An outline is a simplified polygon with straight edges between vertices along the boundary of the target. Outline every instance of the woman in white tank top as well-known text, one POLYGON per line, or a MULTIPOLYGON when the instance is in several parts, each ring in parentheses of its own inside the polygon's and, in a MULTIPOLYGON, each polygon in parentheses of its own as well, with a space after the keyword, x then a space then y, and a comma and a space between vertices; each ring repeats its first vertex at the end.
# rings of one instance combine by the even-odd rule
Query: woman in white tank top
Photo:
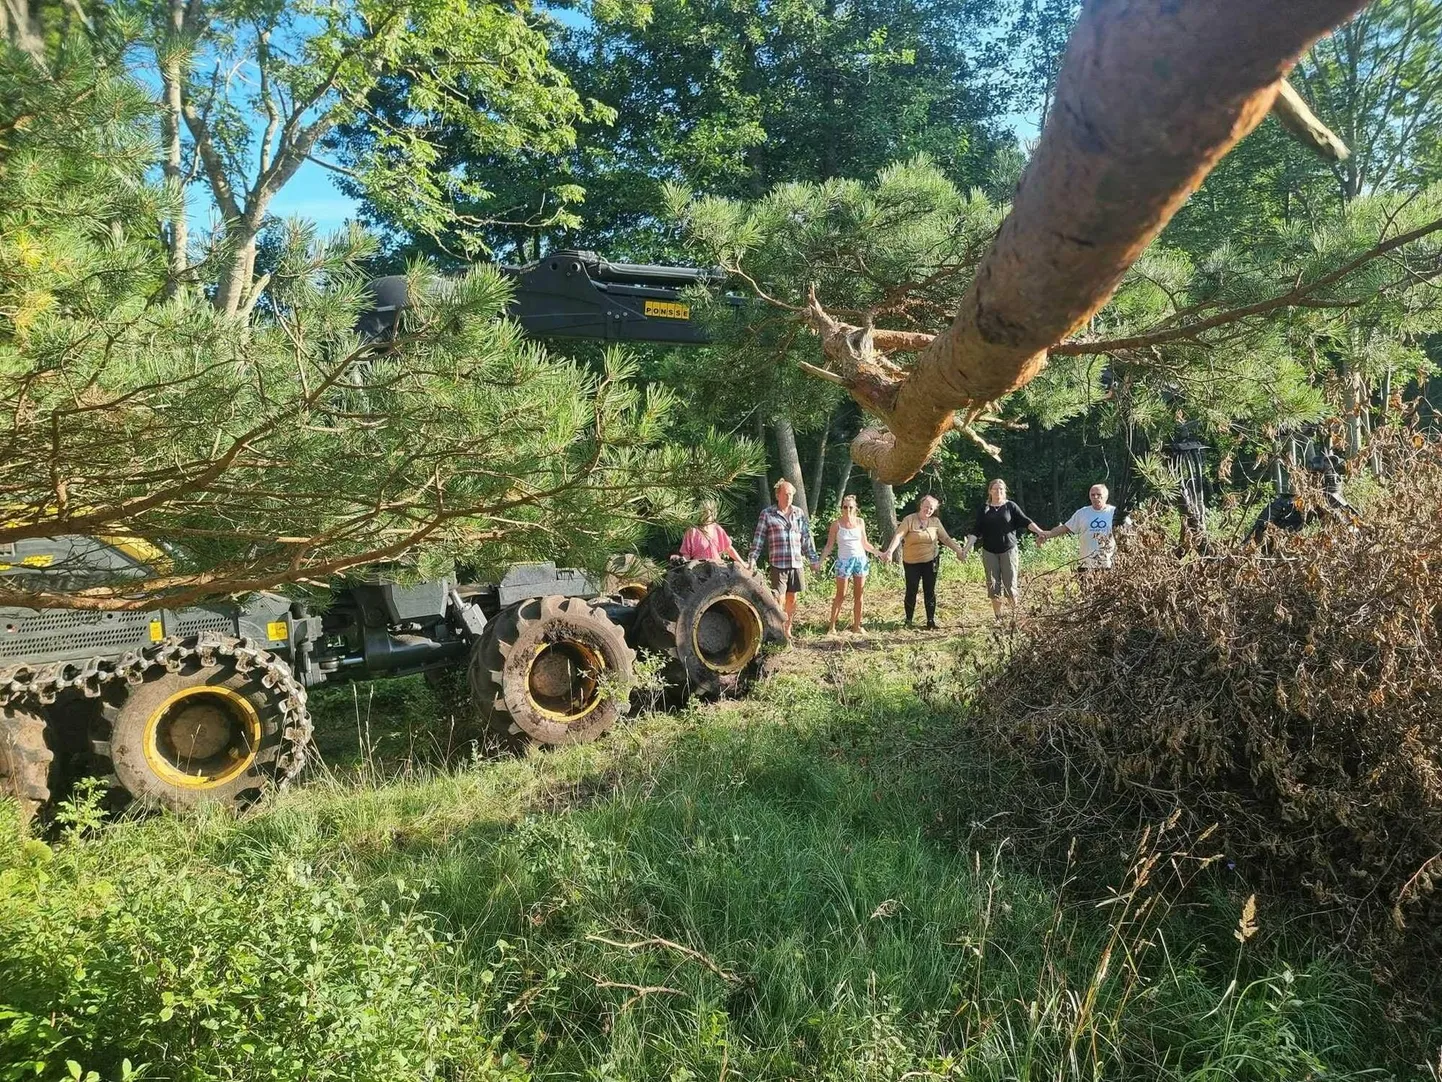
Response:
POLYGON ((834 546, 838 551, 833 571, 836 585, 827 633, 835 633, 839 613, 844 600, 848 579, 852 585, 853 607, 852 632, 862 632, 863 595, 865 579, 869 569, 868 553, 879 556, 880 552, 868 541, 864 520, 857 514, 857 499, 853 496, 845 496, 842 501, 840 517, 831 525, 826 544, 820 556, 823 562, 830 554, 834 546))

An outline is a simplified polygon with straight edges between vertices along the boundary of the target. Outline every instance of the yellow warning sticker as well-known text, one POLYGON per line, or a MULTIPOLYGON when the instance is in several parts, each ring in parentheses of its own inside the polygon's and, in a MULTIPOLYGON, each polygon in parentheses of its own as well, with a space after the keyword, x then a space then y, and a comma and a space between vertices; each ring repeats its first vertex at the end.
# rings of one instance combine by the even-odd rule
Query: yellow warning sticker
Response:
POLYGON ((287 624, 283 621, 275 621, 267 623, 267 636, 270 641, 285 641, 288 637, 288 631, 287 624))
POLYGON ((159 642, 163 637, 163 626, 161 620, 152 620, 149 624, 149 636, 152 642, 159 642))
POLYGON ((684 303, 654 300, 644 300, 644 315, 670 319, 685 320, 690 320, 690 306, 684 303))
POLYGON ((24 557, 18 563, 10 562, 0 563, 0 573, 27 568, 43 568, 53 566, 55 558, 54 554, 37 554, 24 557))

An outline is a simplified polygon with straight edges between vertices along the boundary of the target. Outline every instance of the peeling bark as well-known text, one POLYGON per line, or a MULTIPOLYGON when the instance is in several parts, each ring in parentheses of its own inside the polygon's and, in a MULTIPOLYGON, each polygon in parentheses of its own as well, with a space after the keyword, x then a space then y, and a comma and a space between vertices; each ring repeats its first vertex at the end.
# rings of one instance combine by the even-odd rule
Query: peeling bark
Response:
POLYGON ((915 475, 953 428, 968 426, 995 400, 1029 382, 1044 365, 1048 351, 1104 305, 1128 269, 1225 153, 1272 109, 1286 72, 1314 41, 1365 4, 1362 0, 1092 0, 1076 24, 1059 76, 1056 101, 1014 199, 1013 208, 982 261, 952 325, 925 345, 909 371, 885 359, 882 332, 839 324, 813 303, 809 321, 822 337, 824 352, 840 371, 829 375, 887 427, 866 429, 851 444, 854 460, 884 482, 900 483, 915 475))

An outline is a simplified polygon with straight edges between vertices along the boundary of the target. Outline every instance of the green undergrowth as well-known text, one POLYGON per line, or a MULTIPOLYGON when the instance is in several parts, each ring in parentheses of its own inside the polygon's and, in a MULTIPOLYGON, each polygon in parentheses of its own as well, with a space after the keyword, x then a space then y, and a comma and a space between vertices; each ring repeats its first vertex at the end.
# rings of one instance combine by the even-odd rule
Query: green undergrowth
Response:
POLYGON ((1156 826, 1116 860, 1115 877, 1091 883, 1008 842, 1004 826, 1011 773, 967 742, 950 641, 843 647, 769 680, 752 701, 641 719, 594 746, 439 770, 363 756, 239 820, 217 814, 126 821, 0 851, 0 1078, 307 1079, 847 1080, 958 1079, 1335 1079, 1407 1076, 1409 1056, 1364 975, 1326 957, 1325 945, 1254 939, 1243 900, 1218 866, 1202 870, 1156 826))

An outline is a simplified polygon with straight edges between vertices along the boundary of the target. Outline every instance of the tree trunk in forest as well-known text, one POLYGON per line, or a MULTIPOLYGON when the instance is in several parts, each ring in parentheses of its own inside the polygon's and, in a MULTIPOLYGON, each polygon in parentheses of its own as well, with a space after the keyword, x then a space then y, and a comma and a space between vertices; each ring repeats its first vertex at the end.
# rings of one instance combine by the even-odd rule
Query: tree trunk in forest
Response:
POLYGON ((853 465, 852 458, 848 454, 842 462, 837 484, 838 504, 846 496, 853 465))
POLYGON ((815 503, 815 510, 819 515, 826 505, 824 476, 832 424, 830 418, 820 435, 813 463, 809 490, 815 503))
POLYGON ((771 504, 772 494, 766 460, 766 427, 764 418, 759 411, 756 415, 756 438, 762 452, 762 469, 757 478, 758 514, 771 504))
POLYGON ((234 245, 222 272, 215 299, 215 306, 228 315, 239 315, 245 307, 254 281, 254 272, 259 228, 244 221, 231 223, 227 231, 227 243, 234 245))
POLYGON ((837 322, 813 302, 811 320, 843 383, 863 407, 882 418, 887 428, 862 431, 851 447, 857 462, 881 479, 895 484, 915 476, 949 432, 980 418, 988 404, 1030 381, 1045 364, 1048 350, 1104 306, 1126 271, 1226 152, 1267 115, 1286 73, 1306 47, 1365 4, 1363 0, 1199 0, 1158 4, 1150 0, 1095 0, 1084 6, 1066 50, 1053 107, 1015 196, 1012 209, 983 259, 953 324, 923 347, 909 373, 877 357, 887 332, 862 333, 837 322))
POLYGON ((873 498, 876 510, 881 540, 878 546, 884 549, 895 534, 898 526, 897 513, 894 492, 891 485, 872 477, 873 498))
POLYGON ((1060 451, 1059 428, 1053 428, 1051 432, 1051 466, 1052 496, 1051 517, 1053 521, 1062 522, 1060 478, 1060 451))
POLYGON ((1364 413, 1367 403, 1364 377, 1348 363, 1344 368, 1344 417, 1347 433, 1347 458, 1355 458, 1363 447, 1364 423, 1364 413))
MULTIPOLYGON (((184 183, 181 133, 183 104, 182 99, 183 60, 175 45, 164 54, 160 68, 162 87, 161 129, 164 157, 163 172, 164 178, 182 192, 184 183)), ((188 265, 188 220, 182 194, 182 202, 178 212, 168 225, 166 240, 169 262, 170 288, 174 289, 188 265)), ((169 30, 178 39, 184 29, 185 0, 169 0, 169 30)))
POLYGON ((795 499, 798 505, 809 514, 810 512, 793 425, 789 417, 779 417, 774 420, 773 425, 776 436, 779 463, 782 476, 791 482, 796 488, 795 499))

